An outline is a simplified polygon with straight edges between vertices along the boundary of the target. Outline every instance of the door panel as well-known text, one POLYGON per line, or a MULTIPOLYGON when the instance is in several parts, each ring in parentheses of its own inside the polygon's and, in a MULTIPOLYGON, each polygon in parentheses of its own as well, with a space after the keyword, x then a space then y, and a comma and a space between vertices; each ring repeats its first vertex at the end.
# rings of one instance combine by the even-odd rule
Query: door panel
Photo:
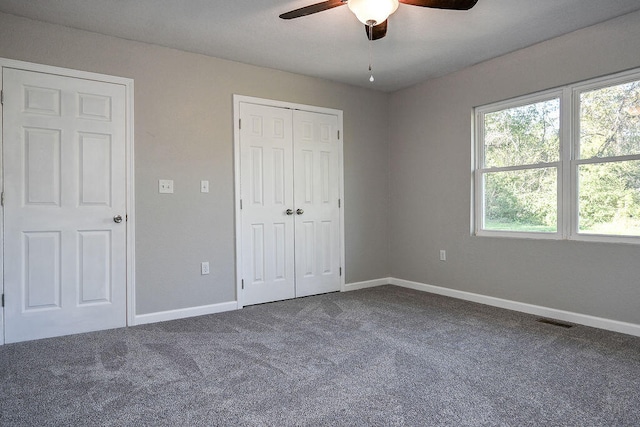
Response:
POLYGON ((26 205, 47 205, 60 206, 60 189, 61 135, 60 130, 29 128, 24 128, 23 150, 25 154, 25 171, 26 181, 24 186, 25 194, 26 205))
POLYGON ((294 254, 294 218, 285 211, 293 207, 293 199, 292 114, 289 110, 246 103, 240 103, 240 115, 243 125, 240 130, 241 198, 243 202, 242 217, 242 258, 244 289, 244 304, 248 305, 295 297, 294 254))
POLYGON ((79 138, 80 160, 80 190, 79 205, 84 206, 110 206, 112 193, 111 185, 113 181, 111 159, 112 146, 111 135, 101 134, 80 133, 79 138))
POLYGON ((50 308, 60 308, 61 283, 60 276, 61 268, 60 264, 61 256, 61 240, 59 232, 23 232, 25 272, 24 285, 25 296, 24 307, 25 312, 50 308))
POLYGON ((126 223, 116 224, 113 219, 116 215, 126 216, 125 189, 125 89, 122 85, 5 68, 3 72, 3 87, 5 98, 3 113, 3 144, 5 199, 5 243, 4 260, 5 282, 5 341, 11 342, 126 326, 126 223))
POLYGON ((303 213, 296 216, 296 239, 295 243, 296 257, 296 297, 340 290, 340 251, 339 202, 339 146, 337 137, 338 121, 337 116, 303 111, 293 111, 294 143, 295 197, 296 209, 302 209, 303 213))
POLYGON ((79 281, 79 305, 111 302, 112 286, 110 275, 112 269, 110 256, 111 240, 111 231, 82 231, 78 233, 79 243, 79 270, 80 274, 79 281))

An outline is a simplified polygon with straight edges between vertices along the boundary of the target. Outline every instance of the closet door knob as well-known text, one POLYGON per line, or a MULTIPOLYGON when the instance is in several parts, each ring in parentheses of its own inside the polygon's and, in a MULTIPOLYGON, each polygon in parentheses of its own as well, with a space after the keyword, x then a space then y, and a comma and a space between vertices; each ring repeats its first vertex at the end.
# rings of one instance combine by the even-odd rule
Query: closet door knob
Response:
POLYGON ((296 212, 297 215, 302 215, 304 212, 304 210, 302 209, 297 209, 296 212))
POLYGON ((285 213, 288 215, 293 215, 294 211, 291 209, 287 209, 285 213))

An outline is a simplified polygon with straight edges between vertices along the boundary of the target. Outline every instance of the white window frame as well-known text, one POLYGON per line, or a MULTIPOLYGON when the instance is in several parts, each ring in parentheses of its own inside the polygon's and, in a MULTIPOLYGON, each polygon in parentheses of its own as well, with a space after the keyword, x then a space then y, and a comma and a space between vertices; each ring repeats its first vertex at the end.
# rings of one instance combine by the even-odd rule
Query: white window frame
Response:
POLYGON ((580 97, 581 93, 640 80, 640 68, 561 87, 485 105, 474 108, 474 136, 472 145, 474 152, 473 176, 472 221, 473 233, 477 236, 587 241, 640 244, 640 236, 627 236, 596 234, 579 232, 579 211, 578 174, 580 165, 633 160, 640 160, 640 154, 610 157, 583 159, 578 158, 580 143, 580 97), (528 232, 501 230, 488 230, 483 228, 484 214, 484 204, 483 177, 486 173, 505 171, 543 168, 544 167, 557 167, 558 172, 557 207, 557 219, 558 223, 556 232, 528 232), (560 145, 558 162, 508 167, 484 168, 484 118, 486 114, 554 99, 560 98, 560 145))

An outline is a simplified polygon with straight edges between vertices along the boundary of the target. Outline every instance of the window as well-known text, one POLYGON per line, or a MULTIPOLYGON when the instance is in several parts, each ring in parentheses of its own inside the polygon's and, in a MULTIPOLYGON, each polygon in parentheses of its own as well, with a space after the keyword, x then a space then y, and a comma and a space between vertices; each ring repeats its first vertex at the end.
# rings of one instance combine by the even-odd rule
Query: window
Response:
POLYGON ((477 235, 516 236, 543 238, 640 242, 640 71, 598 79, 584 83, 476 108, 475 229, 477 235))
POLYGON ((576 90, 579 106, 579 115, 576 153, 578 208, 577 217, 578 233, 640 236, 640 80, 634 81, 602 87, 580 89, 576 90))

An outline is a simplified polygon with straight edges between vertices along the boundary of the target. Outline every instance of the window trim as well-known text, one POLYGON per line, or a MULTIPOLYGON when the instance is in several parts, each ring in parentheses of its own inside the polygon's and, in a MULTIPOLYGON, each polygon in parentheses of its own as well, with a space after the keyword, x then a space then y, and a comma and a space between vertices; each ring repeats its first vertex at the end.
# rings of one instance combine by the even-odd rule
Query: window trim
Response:
POLYGON ((608 235, 579 232, 579 195, 578 188, 579 166, 585 164, 598 164, 640 159, 640 154, 610 157, 582 159, 578 158, 580 142, 580 97, 582 93, 640 80, 640 68, 621 72, 559 87, 475 107, 473 111, 472 166, 472 234, 476 236, 491 237, 524 238, 547 240, 569 240, 593 242, 640 244, 640 236, 608 235), (514 170, 536 169, 545 167, 557 167, 558 174, 557 203, 557 232, 528 232, 501 230, 488 230, 483 228, 484 214, 484 205, 483 178, 486 173, 514 170), (558 98, 560 103, 560 137, 559 158, 557 162, 533 164, 518 166, 484 168, 484 116, 489 113, 550 100, 558 98))

